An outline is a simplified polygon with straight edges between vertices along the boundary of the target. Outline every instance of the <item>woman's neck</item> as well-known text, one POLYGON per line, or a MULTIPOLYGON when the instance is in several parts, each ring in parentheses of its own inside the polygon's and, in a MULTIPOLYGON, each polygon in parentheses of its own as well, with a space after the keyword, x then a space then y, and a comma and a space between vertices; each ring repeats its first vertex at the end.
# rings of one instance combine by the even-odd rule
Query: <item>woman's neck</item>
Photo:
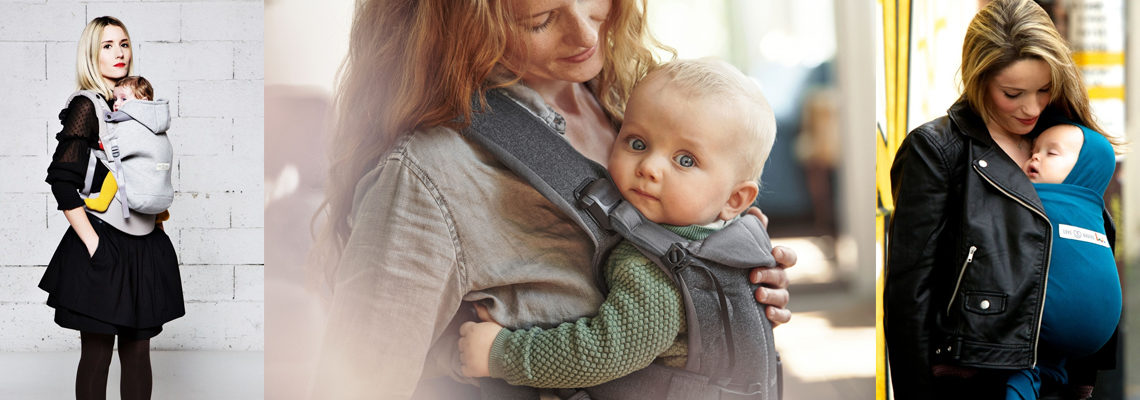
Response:
POLYGON ((986 125, 991 137, 998 145, 1019 167, 1023 167, 1029 159, 1032 152, 1032 142, 1023 135, 1009 132, 1001 127, 987 123, 986 125))
POLYGON ((542 79, 529 79, 525 77, 521 80, 541 96, 546 103, 562 116, 566 124, 565 135, 573 147, 588 158, 604 166, 606 165, 617 133, 601 105, 585 85, 573 82, 542 79))
POLYGON ((565 117, 581 114, 583 108, 581 105, 583 100, 590 101, 582 97, 589 94, 581 84, 573 82, 535 78, 528 79, 524 77, 522 80, 526 85, 536 91, 544 100, 547 104, 552 106, 561 114, 565 117))

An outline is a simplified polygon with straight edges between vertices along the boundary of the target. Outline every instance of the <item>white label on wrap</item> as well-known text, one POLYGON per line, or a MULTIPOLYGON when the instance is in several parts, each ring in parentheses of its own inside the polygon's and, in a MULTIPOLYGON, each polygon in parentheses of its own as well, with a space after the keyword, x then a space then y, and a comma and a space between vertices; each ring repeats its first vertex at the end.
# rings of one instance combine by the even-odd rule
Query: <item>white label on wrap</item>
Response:
POLYGON ((1095 244, 1111 248, 1105 235, 1094 231, 1065 224, 1059 224, 1059 235, 1061 238, 1081 241, 1095 244))
POLYGON ((169 163, 157 163, 157 165, 156 170, 160 171, 164 171, 172 169, 171 168, 171 164, 169 163))

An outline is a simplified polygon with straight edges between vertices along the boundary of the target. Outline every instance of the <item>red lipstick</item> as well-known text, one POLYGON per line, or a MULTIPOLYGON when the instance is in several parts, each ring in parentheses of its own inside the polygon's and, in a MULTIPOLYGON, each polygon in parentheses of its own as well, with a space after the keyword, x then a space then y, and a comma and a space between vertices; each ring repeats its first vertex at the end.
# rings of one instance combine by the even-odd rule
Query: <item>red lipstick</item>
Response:
POLYGON ((119 68, 125 67, 127 65, 124 63, 118 63, 114 65, 114 67, 119 68))
POLYGON ((1020 122, 1025 125, 1033 125, 1038 120, 1039 116, 1028 119, 1014 118, 1016 119, 1020 122))
POLYGON ((585 61, 592 57, 597 49, 596 45, 576 55, 570 57, 560 58, 560 60, 572 63, 580 63, 585 61))

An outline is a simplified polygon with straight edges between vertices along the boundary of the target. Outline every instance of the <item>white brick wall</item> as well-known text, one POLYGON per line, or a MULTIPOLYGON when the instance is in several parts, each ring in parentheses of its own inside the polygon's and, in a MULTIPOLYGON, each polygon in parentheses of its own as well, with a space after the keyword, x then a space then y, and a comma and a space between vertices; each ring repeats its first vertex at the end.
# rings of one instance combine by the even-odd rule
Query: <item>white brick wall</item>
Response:
POLYGON ((263 159, 263 9, 261 1, 111 1, 19 0, 0 2, 0 53, 6 56, 0 66, 0 109, 9 110, 0 117, 0 207, 7 211, 0 213, 0 351, 55 351, 78 349, 78 333, 55 325, 52 309, 44 304, 47 295, 36 285, 68 225, 43 179, 61 127, 57 116, 74 87, 77 42, 84 25, 92 18, 108 14, 123 20, 132 36, 136 72, 152 81, 157 97, 171 100, 172 121, 170 136, 175 148, 174 182, 177 194, 166 229, 179 254, 187 315, 166 325, 163 333, 151 341, 156 349, 264 350, 263 159))

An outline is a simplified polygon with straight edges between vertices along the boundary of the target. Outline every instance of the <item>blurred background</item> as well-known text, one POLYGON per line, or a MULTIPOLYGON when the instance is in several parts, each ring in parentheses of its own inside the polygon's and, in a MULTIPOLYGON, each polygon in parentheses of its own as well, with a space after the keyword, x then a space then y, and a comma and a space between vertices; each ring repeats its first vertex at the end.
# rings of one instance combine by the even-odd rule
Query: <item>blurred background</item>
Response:
MULTIPOLYGON (((952 2, 923 0, 893 1, 880 0, 876 6, 876 75, 877 227, 878 248, 881 253, 886 236, 885 227, 893 208, 889 171, 896 149, 910 130, 944 114, 959 97, 962 44, 967 26, 977 11, 990 2, 986 0, 952 2)), ((1088 88, 1092 110, 1107 133, 1127 138, 1135 151, 1140 132, 1140 119, 1125 116, 1140 115, 1140 101, 1125 102, 1126 97, 1140 100, 1140 63, 1126 61, 1140 52, 1140 24, 1127 25, 1126 20, 1140 21, 1140 4, 1118 0, 1036 0, 1051 16, 1059 32, 1068 42, 1088 88)), ((1117 225, 1116 257, 1124 292, 1123 341, 1119 369, 1099 373, 1094 399, 1140 399, 1140 346, 1132 345, 1134 332, 1140 331, 1140 267, 1140 186, 1126 178, 1140 176, 1140 163, 1127 161, 1133 154, 1117 157, 1116 175, 1105 194, 1105 202, 1117 225)), ((877 353, 879 373, 878 398, 887 398, 888 376, 884 359, 885 351, 880 337, 877 353)), ((880 252, 876 269, 881 277, 883 258, 880 252)))
MULTIPOLYGON (((765 171, 759 205, 770 218, 770 233, 775 244, 795 248, 800 262, 790 270, 793 320, 774 330, 785 370, 785 399, 871 399, 875 392, 875 271, 873 167, 875 160, 874 142, 863 140, 874 125, 875 108, 869 97, 874 91, 875 26, 871 25, 877 5, 871 1, 815 0, 648 0, 651 29, 662 42, 677 49, 679 58, 721 57, 758 81, 777 115, 778 138, 765 171)), ((304 399, 322 334, 325 313, 316 287, 307 283, 303 260, 311 243, 310 219, 322 199, 326 165, 323 140, 335 73, 346 52, 353 0, 267 0, 265 19, 266 138, 265 142, 266 290, 266 399, 304 399)))

